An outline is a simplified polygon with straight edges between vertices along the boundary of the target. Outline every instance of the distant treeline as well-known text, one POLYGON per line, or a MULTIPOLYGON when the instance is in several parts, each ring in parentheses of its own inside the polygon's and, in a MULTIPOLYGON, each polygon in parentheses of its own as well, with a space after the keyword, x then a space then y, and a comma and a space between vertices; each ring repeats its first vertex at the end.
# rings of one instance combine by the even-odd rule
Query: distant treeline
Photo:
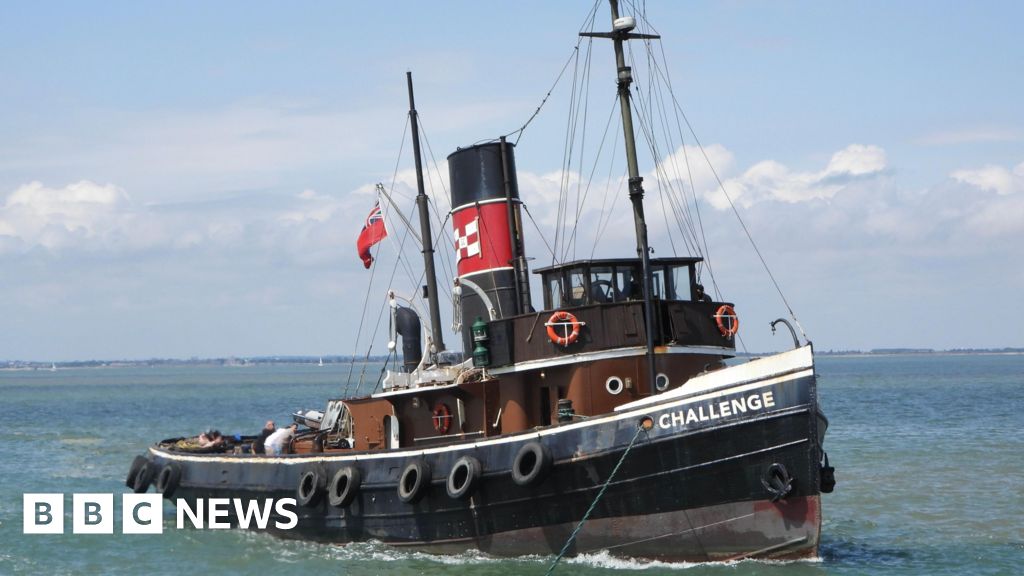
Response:
MULTIPOLYGON (((132 366, 183 366, 196 365, 219 366, 239 366, 285 364, 319 364, 322 358, 318 356, 266 356, 264 357, 197 358, 181 359, 159 358, 136 360, 90 360, 55 362, 23 361, 0 361, 0 369, 19 369, 42 370, 61 368, 123 367, 132 366)), ((324 365, 366 361, 373 362, 384 362, 388 356, 353 357, 349 356, 323 356, 322 360, 324 365)))
POLYGON ((878 348, 867 351, 855 350, 818 350, 817 353, 823 355, 876 355, 935 354, 1003 354, 1024 353, 1024 348, 1005 347, 1003 348, 958 348, 942 350, 937 350, 929 348, 878 348))
MULTIPOLYGON (((44 370, 62 368, 84 368, 101 367, 176 366, 202 365, 211 366, 241 366, 287 364, 319 364, 322 358, 323 364, 345 364, 355 361, 386 362, 387 356, 353 357, 347 356, 262 356, 258 357, 200 358, 178 359, 159 358, 139 360, 91 360, 56 362, 22 361, 0 361, 0 369, 19 370, 44 370)), ((966 354, 1024 354, 1024 348, 1012 347, 1002 348, 957 348, 945 350, 937 350, 929 348, 878 348, 867 351, 859 350, 816 350, 817 355, 839 356, 846 355, 966 354)), ((737 356, 766 356, 772 353, 738 353, 737 356)))

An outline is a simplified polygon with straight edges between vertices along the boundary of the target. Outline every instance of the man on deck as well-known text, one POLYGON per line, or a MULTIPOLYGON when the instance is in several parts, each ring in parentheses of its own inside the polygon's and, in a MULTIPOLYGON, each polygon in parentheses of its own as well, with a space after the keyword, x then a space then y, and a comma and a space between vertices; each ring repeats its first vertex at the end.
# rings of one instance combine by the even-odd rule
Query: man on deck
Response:
POLYGON ((252 452, 256 454, 266 454, 265 445, 266 440, 276 431, 276 426, 273 420, 269 420, 261 431, 258 437, 252 442, 252 452))
POLYGON ((293 438, 298 425, 293 423, 289 426, 275 431, 268 436, 264 444, 267 455, 271 455, 288 453, 288 448, 290 441, 293 438))

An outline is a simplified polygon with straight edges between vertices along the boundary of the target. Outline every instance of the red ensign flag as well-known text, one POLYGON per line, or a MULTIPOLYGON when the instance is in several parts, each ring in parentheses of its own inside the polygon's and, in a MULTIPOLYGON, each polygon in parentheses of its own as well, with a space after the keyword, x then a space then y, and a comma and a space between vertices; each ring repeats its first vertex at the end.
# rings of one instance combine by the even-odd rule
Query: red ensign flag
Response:
POLYGON ((368 216, 357 241, 357 247, 365 268, 369 269, 374 259, 370 253, 371 247, 378 243, 387 236, 387 232, 378 200, 368 216))

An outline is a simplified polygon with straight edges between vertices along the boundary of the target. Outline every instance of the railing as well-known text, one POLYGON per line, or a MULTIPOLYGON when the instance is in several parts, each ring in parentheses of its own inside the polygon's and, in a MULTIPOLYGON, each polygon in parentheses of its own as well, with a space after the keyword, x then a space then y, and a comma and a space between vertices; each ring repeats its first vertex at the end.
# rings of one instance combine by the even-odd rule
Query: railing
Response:
MULTIPOLYGON (((621 348, 646 346, 643 303, 638 301, 628 301, 563 308, 585 324, 577 341, 571 345, 563 346, 552 342, 547 335, 545 324, 554 311, 545 311, 496 320, 489 323, 492 367, 498 367, 520 362, 621 348)), ((720 302, 669 301, 654 301, 655 345, 703 346, 735 349, 734 339, 723 336, 716 326, 713 316, 720 302)))

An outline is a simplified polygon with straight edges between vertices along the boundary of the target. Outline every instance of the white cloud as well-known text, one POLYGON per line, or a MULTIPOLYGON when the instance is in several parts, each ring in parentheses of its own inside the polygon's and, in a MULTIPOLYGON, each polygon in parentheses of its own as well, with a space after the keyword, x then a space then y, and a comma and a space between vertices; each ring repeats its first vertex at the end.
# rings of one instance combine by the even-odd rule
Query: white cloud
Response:
POLYGON ((825 176, 834 175, 845 175, 858 176, 877 173, 883 171, 886 167, 886 154, 882 148, 870 145, 851 144, 851 145, 833 155, 824 173, 825 176))
POLYGON ((85 180, 52 189, 40 182, 27 183, 7 194, 0 204, 0 254, 23 254, 39 248, 55 254, 84 252, 114 257, 150 250, 209 251, 211 256, 237 256, 251 249, 273 256, 317 253, 328 246, 336 250, 340 236, 357 234, 349 215, 370 208, 364 197, 354 194, 338 197, 318 194, 309 189, 285 197, 253 193, 217 201, 168 205, 135 203, 124 190, 113 184, 102 185, 85 180))
POLYGON ((18 243, 25 247, 40 246, 50 249, 59 249, 84 243, 99 244, 115 244, 120 240, 119 233, 133 227, 135 223, 129 198, 122 190, 111 184, 103 185, 84 180, 59 188, 49 188, 37 181, 21 186, 9 194, 0 210, 0 236, 6 237, 3 246, 18 243))
MULTIPOLYGON (((139 204, 119 185, 81 181, 59 188, 32 181, 0 196, 0 259, 9 264, 44 263, 19 269, 19 275, 44 270, 38 281, 5 295, 12 308, 78 310, 100 305, 109 317, 127 309, 158 315, 160 306, 186 316, 198 305, 203 312, 189 316, 194 327, 256 307, 264 314, 294 319, 314 300, 318 309, 338 305, 338 314, 356 316, 368 278, 355 254, 354 240, 374 197, 370 181, 342 194, 327 194, 305 186, 282 193, 250 192, 206 202, 167 204, 139 204), (92 276, 85 288, 62 281, 68 273, 92 276), (99 266, 81 255, 104 257, 99 266)), ((815 170, 795 170, 774 159, 739 166, 732 151, 718 145, 706 147, 720 174, 738 197, 746 223, 802 315, 809 312, 808 325, 835 326, 856 320, 859 312, 839 321, 823 318, 835 313, 834 299, 897 299, 907 306, 936 305, 939 291, 989 277, 1018 255, 1024 236, 1024 193, 1002 193, 968 179, 951 178, 929 188, 909 190, 900 185, 884 151, 876 146, 852 145, 838 151, 815 170)), ((624 184, 616 173, 610 183, 598 175, 588 192, 575 171, 568 175, 568 214, 557 258, 633 256, 633 223, 624 184), (578 210, 580 225, 574 237, 570 230, 578 210)), ((770 313, 763 294, 752 294, 763 280, 730 211, 702 210, 703 225, 723 295, 744 302, 747 318, 770 313)), ((520 193, 549 243, 553 238, 563 182, 561 174, 519 171, 520 193)), ((655 174, 644 174, 651 243, 662 257, 672 253, 655 174)), ((713 203, 715 181, 698 149, 686 152, 700 197, 713 203)), ((416 284, 420 254, 409 241, 391 288, 416 284)), ((394 192, 398 204, 408 211, 416 190, 413 170, 398 172, 394 192)), ((535 267, 548 263, 547 251, 532 223, 526 222, 527 251, 535 267)), ((443 165, 430 182, 442 219, 448 210, 441 180, 448 174, 443 165)), ((400 237, 397 233, 380 250, 380 265, 389 270, 394 265, 400 237)), ((686 173, 682 149, 661 164, 667 174, 686 173)), ((1000 280, 1008 294, 1020 289, 1020 275, 1000 280)), ((452 257, 443 240, 437 243, 440 259, 452 257)), ((835 329, 821 339, 841 340, 840 330, 835 329)), ((1004 171, 1018 178, 1024 164, 1004 171)), ((677 249, 684 250, 677 230, 672 232, 677 249)), ((400 226, 390 214, 389 226, 400 226)))
MULTIPOLYGON (((35 181, 10 192, 0 205, 0 254, 23 253, 38 247, 54 253, 83 251, 114 255, 150 250, 204 251, 213 257, 258 257, 318 266, 328 262, 349 262, 349 249, 372 202, 373 184, 367 183, 348 193, 330 196, 305 187, 287 195, 247 194, 210 204, 139 205, 119 186, 82 181, 55 189, 35 181)), ((987 195, 963 194, 962 189, 940 188, 912 191, 902 190, 887 171, 886 152, 877 146, 851 145, 835 153, 820 171, 796 171, 775 160, 762 160, 744 169, 737 167, 733 153, 719 144, 706 148, 737 204, 747 209, 743 216, 785 245, 792 241, 792 226, 782 227, 781 222, 801 221, 801 242, 811 241, 825 249, 848 246, 866 250, 876 239, 929 249, 956 242, 957 250, 992 237, 1019 234, 1024 226, 1024 204, 1012 191, 1019 190, 1024 162, 1010 170, 998 167, 955 172, 952 181, 991 192, 987 195)), ((518 172, 520 193, 547 242, 552 242, 559 223, 560 190, 570 190, 563 208, 558 259, 587 256, 597 245, 597 254, 628 255, 632 250, 632 218, 623 183, 616 179, 581 187, 579 174, 571 171, 565 184, 560 173, 518 172)), ((728 208, 699 149, 679 149, 660 166, 668 174, 685 171, 686 154, 702 198, 718 209, 728 208)), ((649 222, 653 244, 667 250, 666 225, 653 173, 647 175, 649 222)), ((416 176, 411 169, 397 173, 392 197, 405 210, 412 210, 416 176)), ((442 219, 449 209, 445 192, 447 171, 442 164, 428 182, 442 219)), ((549 257, 537 229, 527 221, 528 252, 543 262, 549 257)), ((390 207, 383 203, 391 230, 404 229, 390 207)), ((451 234, 449 223, 442 234, 451 234)))
POLYGON ((691 177, 693 187, 699 190, 707 189, 716 185, 715 171, 721 176, 733 171, 735 160, 733 153, 720 144, 712 144, 703 148, 687 145, 679 147, 660 162, 657 169, 646 176, 648 180, 656 179, 659 173, 678 182, 684 182, 688 190, 691 177), (714 167, 714 173, 710 167, 714 167))
POLYGON ((977 212, 967 216, 966 226, 971 231, 983 237, 1007 237, 1015 234, 1021 236, 1017 241, 1024 241, 1024 195, 1013 195, 1000 197, 980 207, 977 212))
MULTIPOLYGON (((888 165, 885 151, 880 147, 868 145, 852 144, 835 153, 823 170, 812 172, 795 171, 774 160, 760 161, 749 168, 741 175, 726 179, 723 183, 725 189, 734 202, 746 208, 763 201, 776 201, 788 203, 798 203, 821 199, 830 199, 856 179, 880 175, 888 165)), ((703 196, 717 209, 723 210, 729 208, 729 201, 717 184, 704 188, 703 196)))
POLYGON ((949 176, 959 182, 968 184, 980 189, 994 191, 1001 195, 1006 195, 1018 192, 1024 191, 1024 162, 1018 164, 1011 170, 1001 166, 993 165, 987 165, 978 169, 963 169, 952 172, 949 176))

